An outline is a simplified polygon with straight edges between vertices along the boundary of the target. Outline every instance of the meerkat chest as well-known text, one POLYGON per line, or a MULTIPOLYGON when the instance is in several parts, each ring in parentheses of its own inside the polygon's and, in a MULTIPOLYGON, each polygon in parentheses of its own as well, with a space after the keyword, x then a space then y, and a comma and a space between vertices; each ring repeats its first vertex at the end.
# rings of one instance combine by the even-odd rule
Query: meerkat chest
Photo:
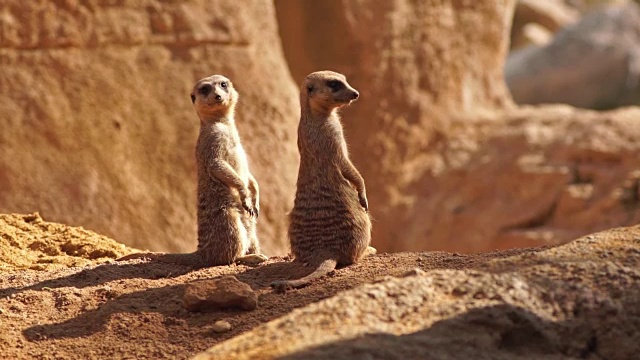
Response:
POLYGON ((223 144, 225 159, 238 173, 243 179, 248 178, 248 163, 246 153, 241 143, 239 136, 235 127, 225 126, 220 131, 224 134, 221 137, 223 144))
POLYGON ((335 121, 327 121, 321 130, 320 141, 317 142, 320 147, 317 151, 322 151, 331 162, 335 162, 339 158, 347 155, 348 150, 344 136, 342 127, 338 121, 334 120, 335 121))
POLYGON ((247 157, 245 151, 239 141, 234 147, 234 151, 230 155, 229 161, 243 179, 247 177, 249 173, 247 157))

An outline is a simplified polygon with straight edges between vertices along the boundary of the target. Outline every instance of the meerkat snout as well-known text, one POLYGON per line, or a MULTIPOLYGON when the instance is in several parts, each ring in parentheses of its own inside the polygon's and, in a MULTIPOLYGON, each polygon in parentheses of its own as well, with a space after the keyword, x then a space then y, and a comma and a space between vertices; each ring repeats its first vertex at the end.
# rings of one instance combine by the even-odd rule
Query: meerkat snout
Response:
POLYGON ((331 81, 327 81, 327 86, 331 89, 332 93, 337 94, 343 90, 344 90, 348 93, 348 97, 350 97, 354 100, 358 98, 359 94, 357 90, 356 90, 350 86, 339 80, 329 80, 331 81))
POLYGON ((359 95, 358 91, 345 82, 338 80, 330 80, 326 82, 327 87, 330 89, 333 96, 338 103, 344 103, 342 102, 350 103, 355 100, 358 99, 359 95))

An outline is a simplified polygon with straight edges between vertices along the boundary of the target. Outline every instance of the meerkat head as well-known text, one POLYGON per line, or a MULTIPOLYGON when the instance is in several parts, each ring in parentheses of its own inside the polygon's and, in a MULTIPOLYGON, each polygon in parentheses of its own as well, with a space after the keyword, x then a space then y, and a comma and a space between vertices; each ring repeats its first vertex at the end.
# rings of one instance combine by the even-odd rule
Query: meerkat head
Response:
POLYGON ((191 93, 191 100, 198 114, 202 120, 223 117, 230 115, 232 116, 239 96, 230 80, 223 76, 219 75, 214 75, 201 79, 195 84, 191 93))
POLYGON ((354 101, 359 97, 358 91, 349 85, 344 75, 330 71, 320 71, 309 74, 304 81, 301 90, 301 102, 303 107, 308 105, 313 112, 324 115, 330 114, 333 110, 349 104, 354 101))

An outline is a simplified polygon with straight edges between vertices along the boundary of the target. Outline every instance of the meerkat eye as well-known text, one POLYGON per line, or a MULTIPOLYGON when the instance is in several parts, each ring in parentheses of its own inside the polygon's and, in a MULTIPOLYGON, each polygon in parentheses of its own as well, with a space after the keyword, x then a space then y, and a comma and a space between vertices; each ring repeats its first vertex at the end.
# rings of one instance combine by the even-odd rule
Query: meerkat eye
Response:
POLYGON ((221 82, 220 86, 223 88, 227 88, 228 85, 227 82, 221 82))
POLYGON ((207 95, 212 91, 212 86, 207 84, 207 85, 202 86, 198 91, 199 93, 206 96, 207 95))
POLYGON ((345 87, 344 85, 341 81, 335 80, 331 80, 327 82, 327 86, 333 91, 337 91, 345 87))

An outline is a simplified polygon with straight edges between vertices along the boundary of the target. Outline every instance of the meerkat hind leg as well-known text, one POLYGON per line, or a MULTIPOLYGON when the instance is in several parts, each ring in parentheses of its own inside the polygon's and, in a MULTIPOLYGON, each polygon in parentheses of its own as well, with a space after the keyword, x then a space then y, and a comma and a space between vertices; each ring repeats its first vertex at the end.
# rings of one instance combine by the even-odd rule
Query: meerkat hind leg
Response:
POLYGON ((260 252, 259 241, 257 237, 256 224, 256 219, 252 217, 245 217, 241 220, 246 230, 246 234, 249 244, 247 251, 247 254, 259 254, 260 252))
POLYGON ((259 253, 259 245, 256 233, 255 224, 255 219, 248 217, 243 217, 238 225, 244 227, 240 231, 240 236, 242 240, 247 242, 246 253, 236 258, 235 262, 243 265, 254 266, 260 264, 268 259, 266 256, 259 253))

